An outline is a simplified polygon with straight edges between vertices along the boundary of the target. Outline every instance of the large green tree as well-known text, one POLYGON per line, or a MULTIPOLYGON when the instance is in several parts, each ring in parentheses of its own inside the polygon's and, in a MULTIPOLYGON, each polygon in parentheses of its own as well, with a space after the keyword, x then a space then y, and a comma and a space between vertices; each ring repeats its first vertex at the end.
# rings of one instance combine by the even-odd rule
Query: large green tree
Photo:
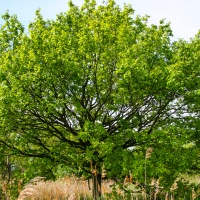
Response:
POLYGON ((162 20, 159 25, 148 25, 148 17, 133 17, 134 11, 131 6, 125 5, 122 10, 113 0, 109 0, 106 4, 97 6, 95 1, 86 1, 80 8, 69 2, 69 11, 57 15, 56 20, 44 20, 39 11, 37 11, 35 20, 29 24, 29 31, 25 34, 23 27, 15 16, 10 16, 7 12, 3 17, 5 22, 0 31, 0 118, 1 122, 0 126, 1 132, 0 138, 1 144, 13 150, 14 153, 32 157, 47 158, 54 162, 62 163, 73 169, 78 169, 97 177, 97 182, 101 177, 101 168, 103 164, 111 175, 128 168, 130 162, 137 158, 138 151, 149 146, 162 147, 162 141, 171 141, 171 146, 178 146, 180 140, 180 147, 187 143, 196 140, 190 136, 194 134, 194 129, 186 125, 199 118, 199 69, 200 49, 199 34, 188 42, 182 40, 171 43, 172 32, 169 25, 162 20))

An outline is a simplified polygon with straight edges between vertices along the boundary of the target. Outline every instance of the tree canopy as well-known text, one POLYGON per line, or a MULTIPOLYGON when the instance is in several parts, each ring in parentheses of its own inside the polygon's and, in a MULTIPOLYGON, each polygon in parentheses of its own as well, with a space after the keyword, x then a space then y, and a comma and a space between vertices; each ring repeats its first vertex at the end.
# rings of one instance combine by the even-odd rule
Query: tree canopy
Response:
POLYGON ((134 16, 134 11, 130 5, 125 5, 122 9, 111 0, 106 4, 96 6, 95 1, 86 1, 80 8, 70 2, 68 11, 57 15, 56 20, 45 20, 37 10, 35 20, 29 24, 28 32, 26 33, 22 25, 15 16, 10 16, 7 12, 3 17, 5 22, 0 31, 0 123, 0 143, 13 151, 13 154, 19 154, 29 157, 47 158, 53 162, 67 165, 70 168, 91 174, 91 166, 100 172, 103 164, 111 177, 123 171, 127 172, 134 169, 141 169, 145 150, 149 147, 153 147, 158 170, 157 174, 165 173, 169 173, 174 151, 181 152, 182 156, 186 155, 187 159, 181 165, 180 161, 173 164, 181 169, 189 169, 195 162, 196 157, 200 153, 193 153, 193 162, 188 162, 189 156, 187 145, 192 144, 196 149, 199 144, 200 66, 200 33, 189 41, 182 40, 171 42, 172 31, 170 25, 161 20, 159 25, 148 25, 148 17, 134 16))

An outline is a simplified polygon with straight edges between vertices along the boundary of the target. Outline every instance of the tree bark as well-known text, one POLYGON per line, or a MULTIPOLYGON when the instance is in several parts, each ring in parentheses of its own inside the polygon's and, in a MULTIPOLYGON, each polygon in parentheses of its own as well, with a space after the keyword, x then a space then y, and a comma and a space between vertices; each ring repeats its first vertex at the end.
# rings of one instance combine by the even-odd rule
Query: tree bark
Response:
POLYGON ((93 161, 91 161, 91 165, 92 179, 92 195, 94 200, 98 200, 97 199, 101 198, 101 194, 102 180, 101 166, 99 165, 97 165, 97 163, 93 161))
POLYGON ((102 177, 101 173, 96 173, 98 174, 92 174, 92 195, 94 200, 96 200, 101 197, 101 191, 102 181, 102 177))

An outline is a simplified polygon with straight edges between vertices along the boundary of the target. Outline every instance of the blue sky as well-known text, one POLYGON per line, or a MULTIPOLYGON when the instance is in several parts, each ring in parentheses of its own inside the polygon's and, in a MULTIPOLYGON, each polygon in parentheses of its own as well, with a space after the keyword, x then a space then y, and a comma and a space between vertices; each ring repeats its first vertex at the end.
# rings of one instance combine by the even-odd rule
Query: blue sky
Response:
MULTIPOLYGON (((122 6, 124 2, 132 5, 135 10, 135 13, 142 16, 146 14, 150 16, 150 23, 158 24, 159 20, 165 18, 166 22, 170 22, 174 35, 174 39, 184 38, 184 39, 188 40, 196 34, 200 28, 200 0, 115 0, 117 4, 122 6)), ((68 0, 0 0, 0 16, 7 10, 9 10, 10 14, 17 14, 18 18, 22 23, 23 25, 27 26, 29 22, 33 20, 35 15, 35 10, 41 7, 41 12, 45 18, 51 19, 55 19, 56 15, 57 14, 65 11, 69 8, 67 4, 68 0)), ((79 6, 83 4, 84 0, 73 0, 74 3, 79 6)), ((102 0, 97 0, 98 3, 102 2, 102 0)), ((0 20, 0 24, 3 24, 2 20, 0 20)))

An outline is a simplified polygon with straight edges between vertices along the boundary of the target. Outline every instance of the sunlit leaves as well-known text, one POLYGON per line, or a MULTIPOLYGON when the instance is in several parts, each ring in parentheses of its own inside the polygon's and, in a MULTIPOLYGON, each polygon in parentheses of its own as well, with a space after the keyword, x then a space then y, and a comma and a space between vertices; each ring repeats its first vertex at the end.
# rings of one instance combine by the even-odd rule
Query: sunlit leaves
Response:
MULTIPOLYGON (((38 9, 34 22, 30 23, 28 33, 23 33, 23 28, 15 16, 11 17, 7 12, 4 16, 5 23, 1 28, 0 33, 1 51, 0 66, 1 73, 0 96, 1 140, 16 152, 28 156, 47 158, 55 162, 66 164, 70 167, 80 171, 90 172, 90 162, 94 162, 100 167, 103 163, 109 172, 109 176, 116 175, 116 172, 124 174, 134 169, 137 176, 141 173, 144 153, 149 145, 153 147, 158 158, 158 166, 154 172, 158 176, 171 173, 167 168, 174 157, 170 155, 173 150, 182 153, 188 159, 187 149, 183 148, 185 144, 192 142, 197 136, 193 137, 200 130, 196 122, 199 112, 199 34, 188 42, 181 40, 171 43, 172 32, 170 25, 161 20, 159 25, 148 25, 148 16, 142 17, 134 16, 134 11, 128 4, 121 8, 111 0, 107 4, 97 5, 95 1, 85 1, 84 5, 80 8, 69 2, 69 11, 57 15, 56 20, 45 20, 38 9), (163 159, 164 154, 170 158, 168 162, 163 159), (193 133, 194 123, 197 132, 193 133)), ((185 164, 185 169, 189 166, 185 164)))

